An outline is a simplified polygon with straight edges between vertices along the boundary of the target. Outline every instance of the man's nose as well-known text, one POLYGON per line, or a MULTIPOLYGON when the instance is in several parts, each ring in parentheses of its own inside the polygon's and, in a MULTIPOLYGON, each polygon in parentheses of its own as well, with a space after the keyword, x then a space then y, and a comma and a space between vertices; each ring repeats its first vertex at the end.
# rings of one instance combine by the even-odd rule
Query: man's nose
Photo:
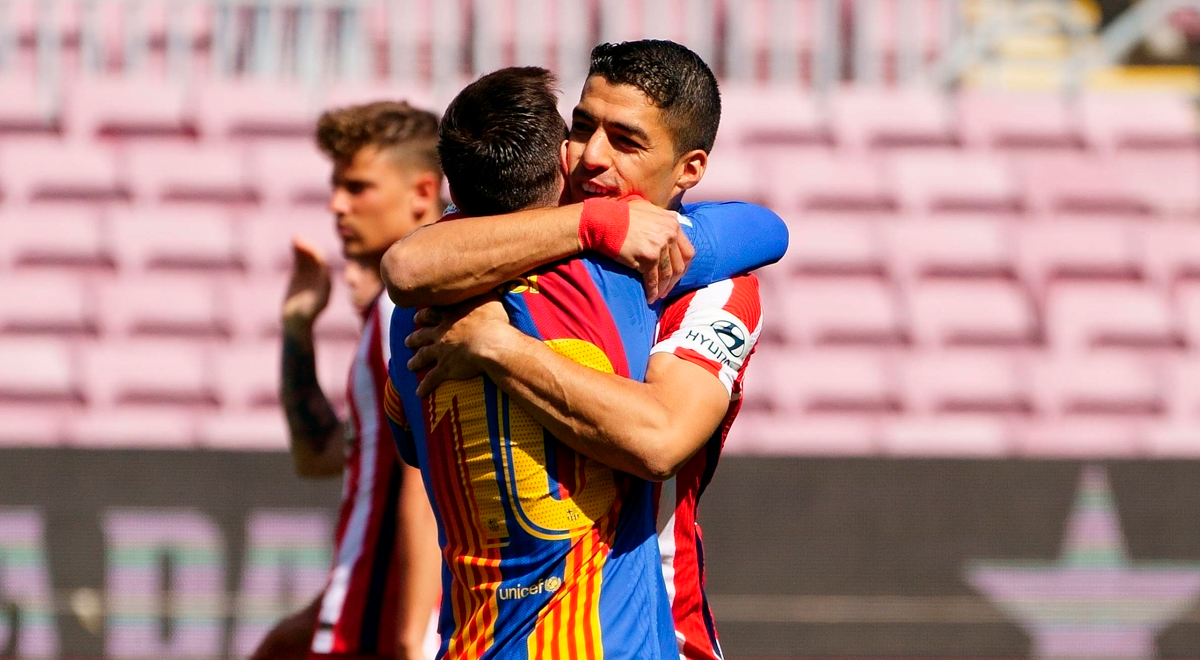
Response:
POLYGON ((337 187, 332 190, 329 198, 328 207, 329 211, 337 215, 348 213, 348 195, 344 189, 337 187))
POLYGON ((601 170, 608 169, 611 164, 611 147, 603 131, 596 131, 589 139, 582 155, 582 161, 585 167, 589 169, 597 169, 601 170))

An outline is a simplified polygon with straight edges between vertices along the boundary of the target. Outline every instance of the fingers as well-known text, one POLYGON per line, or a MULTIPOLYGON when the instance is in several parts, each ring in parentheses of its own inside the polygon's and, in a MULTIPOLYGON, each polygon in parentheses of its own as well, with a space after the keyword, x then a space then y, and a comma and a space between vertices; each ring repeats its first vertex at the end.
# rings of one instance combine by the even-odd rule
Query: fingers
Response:
POLYGON ((652 302, 657 299, 659 288, 659 263, 652 262, 646 265, 641 268, 645 293, 648 302, 652 302))
POLYGON ((407 368, 411 371, 418 372, 437 363, 437 358, 436 349, 431 346, 425 346, 416 351, 406 364, 407 368))
POLYGON ((407 347, 415 350, 432 345, 437 341, 442 334, 442 329, 438 326, 423 326, 418 328, 407 336, 404 342, 407 347))
POLYGON ((671 246, 669 250, 671 269, 671 273, 662 287, 661 298, 665 298, 669 296, 671 292, 682 277, 686 269, 686 262, 682 254, 682 250, 680 245, 677 243, 671 246))
POLYGON ((438 326, 444 319, 445 315, 440 309, 432 307, 427 307, 418 311, 414 318, 414 323, 419 326, 438 326))
POLYGON ((664 298, 672 285, 673 271, 673 257, 671 253, 673 249, 673 245, 668 245, 662 252, 659 261, 659 285, 655 300, 664 298))
POLYGON ((308 262, 318 266, 326 266, 326 260, 323 251, 313 243, 306 238, 300 235, 293 235, 292 240, 293 255, 297 264, 304 262, 308 262))
POLYGON ((446 374, 440 365, 431 369, 420 382, 417 389, 417 393, 419 397, 424 397, 433 393, 439 385, 447 379, 446 374))

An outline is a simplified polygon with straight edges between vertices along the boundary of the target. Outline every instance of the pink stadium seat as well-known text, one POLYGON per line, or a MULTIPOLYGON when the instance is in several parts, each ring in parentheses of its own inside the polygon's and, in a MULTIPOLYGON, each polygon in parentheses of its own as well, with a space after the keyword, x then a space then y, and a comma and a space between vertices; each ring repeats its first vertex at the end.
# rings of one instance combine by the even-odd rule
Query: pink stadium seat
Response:
POLYGON ((1002 148, 1057 148, 1082 146, 1083 139, 1062 94, 1003 93, 963 89, 957 96, 958 102, 959 125, 966 143, 977 148, 997 147, 1002 148))
POLYGON ((1188 346, 1193 350, 1200 348, 1200 285, 1193 283, 1188 283, 1177 288, 1174 294, 1174 304, 1176 315, 1180 319, 1182 331, 1186 337, 1188 346))
POLYGON ((951 127, 948 102, 936 92, 916 89, 889 89, 881 87, 847 88, 834 95, 831 116, 835 133, 841 144, 854 147, 869 146, 880 147, 948 146, 954 144, 956 137, 951 127))
POLYGON ((1136 348, 1168 348, 1182 346, 1182 333, 1173 317, 1167 296, 1161 292, 1143 285, 1124 283, 1073 283, 1054 286, 1048 293, 1045 312, 1048 338, 1055 349, 1062 352, 1085 350, 1092 347, 1114 346, 1136 348))
POLYGON ((62 413, 51 409, 42 409, 32 410, 26 402, 0 406, 0 447, 50 447, 58 445, 62 438, 62 413))
POLYGON ((911 410, 926 414, 964 413, 992 413, 1023 414, 1031 411, 1032 404, 1026 370, 1017 355, 1005 352, 983 351, 950 351, 942 352, 909 354, 902 368, 904 390, 911 410))
POLYGON ((82 277, 59 273, 32 273, 6 276, 0 290, 0 328, 7 332, 30 333, 90 333, 96 329, 95 309, 90 298, 88 289, 82 277))
POLYGON ((227 292, 230 315, 237 337, 243 341, 259 340, 268 337, 278 337, 281 329, 281 305, 287 288, 287 277, 283 274, 274 274, 270 276, 249 277, 233 282, 227 292))
POLYGON ((1144 250, 1143 255, 1148 273, 1160 284, 1167 285, 1177 280, 1200 280, 1200 225, 1187 221, 1165 221, 1144 229, 1141 234, 1144 240, 1144 250))
POLYGON ((1171 360, 1166 363, 1168 382, 1170 386, 1170 410, 1173 418, 1180 420, 1200 421, 1200 361, 1193 354, 1179 360, 1171 360))
POLYGON ((1024 200, 1005 161, 982 154, 964 153, 938 150, 930 153, 907 153, 893 156, 890 163, 890 171, 904 207, 912 211, 1016 212, 1023 208, 1024 200))
POLYGON ((883 282, 847 279, 824 281, 796 280, 780 292, 776 299, 784 332, 793 341, 810 344, 896 344, 906 342, 907 335, 893 290, 883 282))
POLYGON ((1011 448, 1012 439, 1005 423, 995 418, 972 415, 950 415, 935 417, 906 417, 890 420, 883 425, 882 434, 883 453, 896 457, 959 457, 998 458, 1006 456, 1011 448))
POLYGON ((869 456, 878 452, 876 424, 874 420, 854 416, 830 414, 810 414, 748 415, 743 412, 730 431, 723 453, 742 455, 813 456, 869 456))
MULTIPOLYGON (((390 80, 384 82, 364 81, 342 81, 333 83, 325 97, 325 106, 330 109, 375 102, 383 100, 406 102, 418 109, 428 110, 440 117, 445 108, 435 105, 432 89, 415 86, 399 86, 394 82, 390 80)), ((722 98, 724 102, 724 87, 722 98)))
POLYGON ((883 276, 886 271, 886 264, 877 224, 852 217, 831 219, 808 219, 789 223, 790 247, 778 266, 764 272, 771 273, 780 270, 790 273, 806 275, 862 275, 883 276))
POLYGON ((202 134, 207 137, 222 139, 229 137, 283 137, 304 139, 306 146, 310 145, 318 113, 312 97, 299 85, 276 85, 260 82, 213 82, 206 83, 198 93, 199 105, 199 121, 202 134))
POLYGON ((4 103, 0 105, 0 134, 47 133, 55 131, 59 123, 59 119, 47 89, 40 89, 34 77, 6 73, 0 75, 0 98, 4 98, 4 103))
POLYGON ((1002 281, 954 282, 922 282, 908 293, 915 336, 919 343, 932 347, 944 345, 983 345, 1020 346, 1038 342, 1040 335, 1032 302, 1018 284, 1002 281))
POLYGON ((1097 353, 1086 357, 1058 356, 1033 364, 1035 397, 1041 410, 1054 415, 1157 415, 1165 410, 1167 396, 1164 379, 1153 361, 1140 356, 1102 353, 1097 353))
POLYGON ((1200 424, 1193 421, 1168 421, 1162 423, 1150 425, 1144 430, 1142 444, 1151 458, 1181 459, 1195 459, 1200 458, 1200 424))
POLYGON ((75 367, 70 350, 65 342, 56 340, 36 339, 5 339, 0 342, 0 401, 21 402, 66 402, 79 400, 80 392, 75 367))
MULTIPOLYGON (((314 330, 317 337, 323 339, 350 341, 356 341, 361 333, 363 322, 362 318, 349 299, 349 294, 341 279, 335 279, 333 291, 329 305, 316 322, 314 330)), ((335 271, 335 278, 339 278, 340 271, 335 271)))
POLYGON ((227 213, 206 210, 169 208, 149 209, 139 206, 139 210, 114 213, 111 222, 116 251, 121 269, 136 271, 152 268, 232 269, 241 267, 240 243, 233 218, 227 213))
POLYGON ((258 200, 258 191, 252 187, 245 154, 237 145, 217 145, 197 146, 182 144, 146 144, 132 148, 129 158, 132 187, 138 199, 144 203, 175 202, 253 203, 258 200))
POLYGON ((135 277, 119 278, 102 288, 100 301, 103 314, 102 324, 106 333, 115 336, 131 334, 200 336, 226 335, 228 330, 223 300, 219 302, 219 292, 222 288, 214 280, 180 275, 145 275, 135 277))
POLYGON ((1143 270, 1134 226, 1121 220, 1079 219, 1060 218, 1049 222, 1030 224, 1019 229, 1019 256, 1024 279, 1039 286, 1049 280, 1060 279, 1079 279, 1134 280, 1142 278, 1143 270))
POLYGON ((1043 212, 1147 214, 1152 210, 1148 199, 1130 187, 1128 179, 1123 176, 1113 161, 1088 153, 1061 152, 1049 153, 1043 152, 1022 155, 1014 160, 1033 209, 1043 212))
POLYGON ((724 153, 722 157, 709 160, 704 176, 700 183, 688 193, 688 199, 693 201, 708 200, 722 201, 740 200, 765 203, 767 195, 763 177, 758 170, 758 160, 738 153, 724 153))
POLYGON ((237 343, 221 348, 215 355, 215 377, 221 405, 226 410, 242 410, 258 407, 278 407, 279 401, 281 342, 277 340, 237 343))
POLYGON ((885 180, 878 159, 869 156, 846 154, 834 149, 808 152, 794 153, 772 159, 766 176, 771 182, 772 205, 781 209, 795 208, 810 211, 840 211, 850 213, 875 212, 894 212, 898 203, 894 192, 885 180))
POLYGON ((210 355, 202 343, 176 340, 140 340, 136 342, 107 342, 91 347, 83 353, 83 379, 86 398, 92 407, 107 408, 120 404, 205 406, 215 404, 216 396, 212 382, 210 355))
POLYGON ((882 354, 869 351, 841 350, 824 350, 820 351, 797 351, 777 356, 769 368, 774 384, 775 410, 783 412, 790 411, 856 413, 862 414, 895 412, 900 409, 901 402, 896 375, 892 363, 882 354))
POLYGON ((282 207, 298 204, 323 207, 327 205, 330 193, 330 179, 332 167, 314 145, 308 142, 290 144, 265 143, 256 146, 252 153, 258 188, 267 204, 282 207))
POLYGON ((226 450, 286 451, 288 447, 288 433, 283 413, 279 410, 264 410, 245 412, 223 412, 216 415, 206 415, 201 419, 198 432, 199 443, 203 448, 226 450))
POLYGON ((292 264, 292 237, 299 235, 320 247, 329 261, 341 262, 341 245, 336 233, 335 220, 330 212, 306 209, 302 210, 282 210, 245 215, 242 224, 245 242, 244 251, 248 263, 255 272, 262 274, 289 272, 292 264))
POLYGON ((1124 92, 1123 93, 1085 93, 1081 100, 1082 115, 1089 142, 1096 146, 1110 148, 1167 148, 1200 144, 1200 134, 1194 110, 1185 95, 1179 94, 1124 92))
POLYGON ((66 121, 68 134, 85 139, 95 136, 150 137, 177 137, 195 134, 195 124, 186 90, 181 84, 159 80, 122 77, 84 79, 72 86, 67 105, 66 121))
POLYGON ((95 267, 110 265, 111 261, 100 218, 93 210, 84 208, 27 208, 0 213, 0 261, 20 266, 74 266, 95 267))
POLYGON ((886 234, 891 264, 895 272, 906 278, 925 277, 974 278, 979 277, 1010 278, 1016 275, 1016 239, 1010 222, 984 216, 938 217, 920 217, 888 226, 886 234))
POLYGON ((1200 217, 1200 149, 1175 152, 1123 153, 1116 161, 1118 171, 1126 186, 1147 201, 1158 213, 1166 215, 1173 214, 1185 215, 1191 218, 1200 217))
POLYGON ((68 446, 111 449, 122 448, 185 449, 195 447, 195 421, 192 415, 181 411, 159 409, 154 407, 133 406, 109 410, 90 410, 80 417, 69 419, 66 423, 64 443, 68 446))
POLYGON ((1033 458, 1085 458, 1091 460, 1103 458, 1136 458, 1144 453, 1139 437, 1139 425, 1130 420, 1097 419, 1079 418, 1060 420, 1041 420, 1027 426, 1017 438, 1017 456, 1033 458))
POLYGON ((790 88, 772 87, 741 87, 734 85, 721 87, 722 115, 718 144, 736 148, 748 146, 808 146, 829 144, 832 136, 814 97, 790 88))
POLYGON ((34 140, 9 140, 0 145, 0 180, 3 184, 7 199, 19 202, 55 200, 66 200, 95 202, 129 199, 129 190, 120 174, 113 154, 108 148, 92 143, 63 143, 56 140, 38 139, 34 140))

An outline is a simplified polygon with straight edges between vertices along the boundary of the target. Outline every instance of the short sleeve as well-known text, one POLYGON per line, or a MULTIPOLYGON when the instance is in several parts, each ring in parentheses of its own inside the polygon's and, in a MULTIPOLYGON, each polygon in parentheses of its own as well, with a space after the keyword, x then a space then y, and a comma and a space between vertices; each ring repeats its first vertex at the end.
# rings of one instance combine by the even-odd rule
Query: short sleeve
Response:
POLYGON ((702 367, 719 379, 732 398, 734 386, 758 340, 762 324, 762 313, 758 282, 754 275, 745 275, 711 284, 670 302, 661 316, 657 341, 650 354, 669 353, 702 367))
POLYGON ((404 412, 399 395, 389 377, 385 383, 384 392, 384 409, 399 455, 404 462, 414 467, 419 467, 416 452, 415 443, 410 425, 404 412))

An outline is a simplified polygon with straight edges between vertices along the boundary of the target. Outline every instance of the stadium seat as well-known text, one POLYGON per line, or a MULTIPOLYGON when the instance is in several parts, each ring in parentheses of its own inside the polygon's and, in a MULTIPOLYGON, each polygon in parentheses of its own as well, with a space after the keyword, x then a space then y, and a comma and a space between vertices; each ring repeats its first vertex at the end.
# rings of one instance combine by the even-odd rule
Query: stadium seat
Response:
POLYGON ((1062 94, 1007 93, 973 90, 962 90, 957 94, 959 126, 966 144, 976 148, 1077 148, 1083 146, 1083 138, 1062 94))
POLYGON ((1074 418, 1059 420, 1040 420, 1030 424, 1018 434, 1016 442, 1018 457, 1041 459, 1086 459, 1091 460, 1107 458, 1139 458, 1145 454, 1140 437, 1139 424, 1132 420, 1074 418))
POLYGON ((71 352, 66 342, 60 340, 40 339, 17 339, 7 338, 0 342, 0 401, 13 402, 67 402, 80 400, 80 389, 71 352))
POLYGON ((940 150, 928 153, 906 153, 895 155, 890 159, 888 171, 893 180, 904 208, 914 212, 943 211, 1009 213, 1019 211, 1024 207, 1024 200, 1006 163, 1002 160, 983 154, 967 152, 963 153, 940 150))
POLYGON ((830 280, 795 280, 776 296, 779 320, 784 326, 784 334, 793 341, 811 344, 899 344, 907 341, 907 331, 897 304, 895 293, 886 283, 852 278, 830 280))
POLYGON ((904 417, 886 421, 882 426, 881 439, 883 453, 890 457, 952 457, 1001 458, 1007 456, 1011 449, 1012 441, 1006 423, 996 418, 973 415, 950 415, 934 417, 904 417))
POLYGON ((94 332, 97 326, 94 307, 90 298, 88 288, 83 277, 64 273, 29 273, 6 276, 0 290, 0 329, 12 333, 52 333, 85 334, 94 332))
POLYGON ((129 154, 131 184, 138 200, 144 204, 163 202, 203 202, 233 204, 257 203, 259 194, 252 186, 244 151, 237 145, 144 144, 134 147, 129 154))
POLYGON ((32 409, 27 402, 19 402, 15 404, 0 405, 0 447, 54 447, 62 441, 62 422, 64 415, 59 411, 52 409, 32 409))
POLYGON ((281 346, 279 339, 253 342, 239 342, 221 348, 215 355, 215 379, 219 399, 223 409, 227 411, 243 411, 247 409, 261 407, 277 407, 279 403, 281 346))
POLYGON ((1200 421, 1200 361, 1193 353, 1181 359, 1167 361, 1165 365, 1168 379, 1170 396, 1170 410, 1172 418, 1179 420, 1200 421))
POLYGON ((404 101, 418 109, 429 110, 440 118, 445 108, 435 104, 433 90, 424 87, 400 85, 391 80, 379 82, 375 81, 342 81, 333 82, 325 96, 325 108, 336 108, 375 102, 382 100, 404 101))
POLYGON ((902 381, 909 409, 922 414, 969 413, 1024 414, 1031 412, 1032 404, 1027 369, 1016 354, 1008 352, 956 350, 952 351, 908 354, 902 366, 902 381))
POLYGON ((1165 412, 1167 396, 1164 379, 1154 361, 1141 356, 1122 354, 1097 353, 1087 356, 1070 356, 1058 355, 1033 364, 1034 393, 1039 409, 1053 415, 1157 415, 1165 412))
POLYGON ((24 208, 0 213, 0 262, 18 266, 93 267, 106 267, 113 262, 104 236, 100 217, 94 210, 86 208, 24 208))
POLYGON ((1167 421, 1161 423, 1148 425, 1143 432, 1142 444, 1151 459, 1200 459, 1200 423, 1193 421, 1167 421))
POLYGON ((1082 214, 1109 213, 1132 215, 1147 214, 1153 211, 1149 199, 1131 188, 1128 179, 1122 175, 1114 162, 1089 153, 1058 152, 1024 154, 1013 159, 1033 210, 1044 213, 1078 213, 1082 214))
POLYGON ((39 85, 33 76, 27 76, 9 72, 0 75, 0 98, 4 98, 4 103, 0 105, 0 135, 39 134, 55 132, 59 126, 59 118, 48 88, 39 89, 39 85))
POLYGON ((710 159, 703 178, 697 186, 688 192, 688 199, 694 201, 708 200, 719 201, 739 200, 765 204, 767 200, 767 192, 763 177, 758 170, 758 161, 751 157, 736 153, 723 153, 721 157, 710 159))
POLYGON ((1135 227, 1124 220, 1080 219, 1057 218, 1020 227, 1018 235, 1019 257, 1023 279, 1039 288, 1049 281, 1071 279, 1140 280, 1144 273, 1135 227))
POLYGON ((281 305, 285 295, 288 280, 285 274, 274 274, 270 276, 258 276, 239 279, 233 282, 226 292, 230 316, 235 334, 239 341, 252 341, 270 337, 278 337, 281 329, 281 305))
POLYGON ((1194 351, 1200 348, 1200 285, 1190 282, 1178 287, 1174 293, 1174 308, 1189 348, 1194 351))
POLYGON ((776 157, 770 161, 766 175, 771 184, 770 195, 773 207, 780 209, 796 209, 808 211, 859 213, 870 212, 888 213, 897 210, 898 202, 895 193, 884 178, 881 165, 876 158, 858 155, 847 155, 838 150, 822 150, 789 154, 786 158, 776 157))
POLYGON ((310 145, 318 113, 312 98, 301 85, 278 85, 261 82, 225 82, 209 81, 198 90, 198 118, 202 135, 214 139, 255 137, 292 138, 303 140, 306 146, 310 145))
POLYGON ((1039 342, 1040 334, 1032 302, 1027 294, 1015 283, 1003 281, 927 281, 919 284, 908 292, 910 313, 916 340, 924 346, 965 345, 1023 346, 1039 342))
POLYGON ((839 413, 874 414, 897 412, 902 404, 894 367, 886 356, 875 351, 842 350, 794 351, 777 355, 768 368, 773 386, 775 409, 780 412, 839 413))
POLYGON ((1161 286, 1165 287, 1179 280, 1200 280, 1200 225, 1190 221, 1166 221, 1147 227, 1140 232, 1143 239, 1143 257, 1147 273, 1161 286))
POLYGON ((199 421, 198 438, 200 446, 210 449, 227 450, 286 451, 288 447, 288 432, 283 413, 279 410, 263 410, 236 413, 224 412, 212 416, 206 415, 199 421))
POLYGON ((90 347, 83 352, 83 381, 86 398, 92 407, 107 408, 123 404, 200 406, 215 406, 217 396, 212 383, 211 358, 203 343, 177 340, 143 340, 133 342, 107 342, 90 347))
POLYGON ((780 271, 791 274, 824 276, 829 275, 860 275, 883 276, 887 269, 877 224, 850 216, 842 218, 807 219, 789 223, 789 249, 776 267, 762 271, 773 276, 780 271))
POLYGON ((1096 147, 1140 149, 1169 148, 1200 145, 1200 130, 1197 126, 1195 113, 1184 94, 1125 92, 1093 92, 1083 94, 1080 102, 1083 123, 1089 142, 1096 147))
MULTIPOLYGON (((1016 274, 1016 239, 1010 222, 987 216, 935 217, 919 216, 910 220, 885 226, 889 258, 893 271, 902 277, 910 279, 921 277, 944 278, 1013 278, 1016 274)), ((794 237, 789 252, 796 249, 794 237)))
POLYGON ((832 139, 832 135, 814 96, 791 89, 776 87, 752 87, 732 85, 721 87, 722 114, 718 145, 732 149, 743 149, 747 147, 790 147, 828 145, 832 139))
POLYGON ((877 421, 861 417, 833 414, 747 415, 743 413, 731 428, 723 453, 741 455, 801 456, 870 456, 878 453, 877 421))
POLYGON ((1182 215, 1192 219, 1200 217, 1200 149, 1175 152, 1123 153, 1116 160, 1117 170, 1126 186, 1144 199, 1159 213, 1165 215, 1182 215))
POLYGON ((289 272, 292 264, 292 237, 298 235, 317 245, 332 264, 341 261, 341 247, 336 232, 335 221, 331 213, 310 209, 289 211, 280 210, 242 215, 243 250, 247 261, 253 271, 262 275, 268 275, 289 272))
POLYGON ((117 212, 112 215, 111 222, 115 248, 120 266, 124 271, 135 272, 150 268, 197 269, 238 269, 243 265, 236 225, 228 213, 215 210, 137 207, 138 210, 117 212))
POLYGON ((265 203, 284 208, 297 204, 324 208, 329 202, 331 166, 314 145, 308 142, 290 144, 263 143, 255 146, 251 153, 256 181, 265 203))
POLYGON ((48 139, 5 140, 0 146, 0 177, 7 199, 21 203, 32 201, 61 201, 100 202, 129 200, 130 193, 111 150, 94 142, 66 143, 48 139))
POLYGON ((1183 342, 1181 330, 1173 317, 1167 296, 1161 292, 1147 286, 1128 283, 1073 283, 1055 285, 1047 294, 1045 314, 1048 339, 1055 350, 1062 352, 1083 351, 1093 347, 1164 348, 1180 348, 1183 342))
POLYGON ((223 297, 218 295, 220 288, 216 282, 207 278, 179 275, 121 277, 101 287, 100 308, 104 315, 101 321, 106 335, 115 337, 133 334, 140 335, 217 336, 227 335, 229 330, 223 297))
POLYGON ((127 448, 160 449, 191 449, 196 445, 195 428, 196 422, 192 415, 182 411, 166 410, 153 407, 131 406, 110 410, 89 410, 86 414, 66 420, 63 443, 68 446, 84 448, 122 449, 127 448))
POLYGON ((935 91, 920 89, 888 89, 881 87, 844 88, 833 96, 830 116, 839 143, 853 148, 870 147, 909 147, 952 146, 957 139, 950 122, 948 102, 935 91))
POLYGON ((123 76, 119 77, 82 79, 73 85, 66 105, 65 122, 69 135, 86 140, 96 137, 178 137, 194 135, 196 129, 187 92, 181 83, 153 79, 123 76))

